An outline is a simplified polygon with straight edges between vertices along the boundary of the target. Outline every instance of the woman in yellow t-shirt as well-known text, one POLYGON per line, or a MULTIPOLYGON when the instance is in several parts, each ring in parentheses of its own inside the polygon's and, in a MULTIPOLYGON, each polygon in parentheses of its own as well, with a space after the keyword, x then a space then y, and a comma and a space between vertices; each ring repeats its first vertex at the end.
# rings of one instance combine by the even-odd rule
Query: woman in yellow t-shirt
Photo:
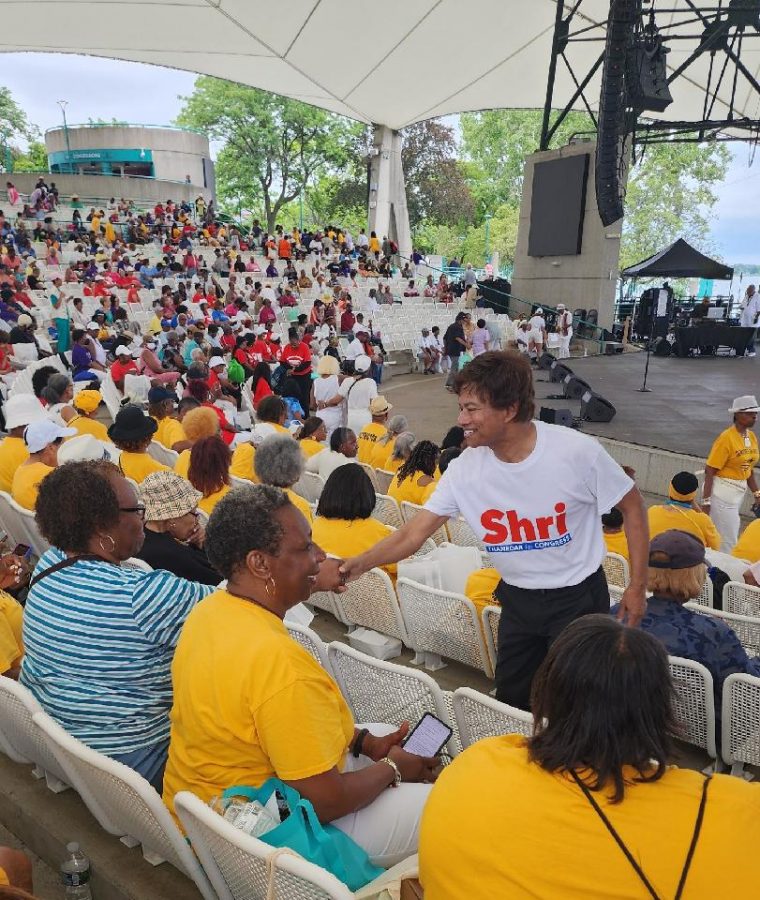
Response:
POLYGON ((610 553, 615 553, 623 557, 629 562, 629 553, 627 541, 623 526, 623 516, 621 511, 617 507, 613 507, 610 512, 601 516, 603 535, 607 552, 610 553))
POLYGON ((156 471, 169 471, 168 467, 158 462, 147 453, 147 449, 150 444, 157 429, 155 420, 146 415, 141 408, 135 405, 127 405, 119 410, 113 423, 108 430, 108 437, 121 452, 118 465, 120 470, 124 476, 131 479, 138 484, 148 475, 156 471))
POLYGON ((418 823, 431 786, 405 783, 435 779, 436 760, 413 756, 399 746, 408 726, 357 727, 335 680, 289 634, 283 620, 289 608, 308 600, 312 591, 335 590, 339 584, 337 561, 329 561, 312 538, 310 527, 281 490, 263 484, 240 487, 225 498, 207 528, 205 546, 210 561, 228 584, 196 605, 183 625, 172 664, 173 701, 169 752, 162 795, 171 810, 176 792, 189 789, 206 803, 232 785, 260 786, 271 777, 281 778, 311 802, 321 823, 332 823, 363 847, 377 865, 389 866, 416 852, 418 823))
POLYGON ((219 418, 210 407, 197 407, 186 412, 181 420, 181 424, 186 438, 191 446, 181 451, 174 465, 174 472, 187 479, 190 460, 190 451, 195 443, 204 438, 219 435, 220 429, 219 418))
POLYGON ((107 427, 101 422, 94 419, 94 415, 102 400, 101 392, 97 390, 86 389, 75 395, 72 402, 76 412, 67 422, 68 426, 76 429, 79 434, 89 434, 101 441, 108 443, 110 440, 107 427))
MULTIPOLYGON (((366 472, 358 465, 345 465, 333 471, 322 490, 313 524, 313 540, 328 554, 342 558, 353 557, 365 552, 392 533, 394 529, 371 516, 376 504, 375 490, 366 472)), ((397 570, 396 563, 381 567, 395 581, 397 570)))
POLYGON ((760 499, 760 491, 754 475, 754 468, 760 458, 757 439, 752 430, 755 424, 759 407, 755 396, 746 395, 735 399, 729 411, 733 416, 733 425, 721 433, 712 445, 705 468, 702 507, 709 514, 721 536, 721 551, 730 553, 737 541, 740 524, 739 512, 747 487, 752 491, 756 499, 760 499))
POLYGON ((193 487, 203 495, 198 504, 199 509, 210 515, 218 502, 230 491, 229 471, 232 457, 232 453, 221 437, 215 435, 201 439, 193 444, 190 454, 187 479, 193 487))
POLYGON ((307 459, 315 455, 325 449, 327 436, 326 426, 322 418, 315 416, 310 416, 303 423, 298 433, 297 438, 301 451, 307 459))
POLYGON ((386 465, 392 456, 396 440, 399 435, 407 431, 408 427, 408 422, 405 416, 401 415, 395 415, 388 420, 386 433, 378 439, 372 449, 369 464, 378 469, 386 469, 386 465))
POLYGON ((422 506, 435 489, 435 474, 440 452, 438 446, 430 441, 420 441, 412 450, 408 460, 399 468, 392 481, 388 490, 388 495, 396 499, 399 504, 406 501, 422 506))
POLYGON ((305 460, 298 442, 292 436, 284 434, 274 434, 269 436, 257 447, 254 462, 255 473, 259 482, 280 488, 284 491, 291 501, 311 525, 313 516, 308 502, 292 490, 293 485, 298 482, 304 470, 305 460))
POLYGON ((413 433, 406 431, 398 435, 394 441, 392 449, 382 466, 377 467, 389 472, 397 473, 402 466, 407 462, 410 456, 416 440, 413 433))
POLYGON ((58 450, 64 438, 75 436, 77 432, 72 428, 64 428, 49 420, 44 419, 30 424, 24 432, 24 438, 29 454, 27 460, 18 467, 13 477, 11 487, 11 496, 21 506, 29 510, 35 510, 40 482, 58 466, 58 450))
POLYGON ((425 807, 420 835, 419 872, 426 900, 492 900, 496 898, 587 898, 597 900, 679 895, 679 882, 685 881, 684 897, 711 898, 726 896, 726 872, 731 872, 731 895, 753 895, 760 876, 758 805, 760 786, 725 775, 714 775, 708 782, 702 773, 670 765, 672 750, 673 694, 666 651, 659 641, 638 628, 626 627, 608 615, 587 615, 569 624, 552 645, 534 683, 533 708, 535 735, 528 738, 515 734, 480 740, 444 770, 425 807), (497 830, 503 842, 492 841, 497 830), (657 890, 648 891, 644 878, 657 890))

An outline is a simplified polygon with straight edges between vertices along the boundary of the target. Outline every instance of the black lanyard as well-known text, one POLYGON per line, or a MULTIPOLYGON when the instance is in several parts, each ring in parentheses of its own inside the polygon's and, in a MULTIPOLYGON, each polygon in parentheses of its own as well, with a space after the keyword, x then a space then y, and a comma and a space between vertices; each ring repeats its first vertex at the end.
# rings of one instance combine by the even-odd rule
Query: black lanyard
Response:
MULTIPOLYGON (((626 858, 646 888, 653 900, 661 900, 642 869, 592 795, 589 789, 574 771, 569 772, 624 854, 626 858)), ((707 796, 707 789, 712 776, 707 776, 704 780, 699 808, 690 844, 680 878, 674 900, 680 900, 687 878, 702 826, 707 796)))

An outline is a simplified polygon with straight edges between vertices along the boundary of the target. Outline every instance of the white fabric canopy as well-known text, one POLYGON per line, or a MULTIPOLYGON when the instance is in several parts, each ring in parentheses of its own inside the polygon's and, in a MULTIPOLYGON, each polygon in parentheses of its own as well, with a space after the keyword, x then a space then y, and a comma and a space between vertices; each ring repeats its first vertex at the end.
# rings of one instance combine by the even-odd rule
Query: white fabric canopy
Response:
MULTIPOLYGON (((225 78, 298 99, 353 118, 399 128, 434 116, 491 108, 535 108, 543 106, 556 7, 553 0, 358 0, 287 0, 282 4, 252 0, 3 0, 1 51, 29 51, 85 54, 161 65, 225 78)), ((709 58, 705 55, 673 84, 674 101, 662 118, 701 119, 709 58)), ((599 42, 572 44, 568 52, 581 79, 603 47, 599 42)), ((577 16, 572 28, 606 20, 610 0, 585 0, 583 21, 577 16)), ((758 116, 758 101, 748 84, 740 78, 737 106, 739 115, 758 116)), ((559 60, 555 105, 562 105, 575 89, 565 64, 559 60)), ((760 41, 746 39, 741 58, 754 75, 760 67, 760 41)), ((667 64, 675 69, 694 47, 697 41, 673 41, 667 64)), ((683 7, 683 13, 657 17, 660 27, 675 19, 694 17, 683 0, 671 0, 669 6, 683 7)), ((721 118, 726 114, 731 82, 728 78, 712 116, 721 118)), ((586 93, 594 107, 599 95, 599 73, 586 93)), ((704 0, 696 5, 715 7, 704 0)))

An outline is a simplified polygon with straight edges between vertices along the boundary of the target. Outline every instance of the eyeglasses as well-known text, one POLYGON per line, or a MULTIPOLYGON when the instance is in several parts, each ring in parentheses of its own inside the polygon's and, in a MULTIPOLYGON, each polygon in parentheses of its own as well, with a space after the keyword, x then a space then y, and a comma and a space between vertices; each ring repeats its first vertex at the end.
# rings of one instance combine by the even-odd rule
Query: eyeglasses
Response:
POLYGON ((135 513, 139 515, 142 520, 146 519, 145 518, 146 508, 144 505, 140 505, 133 507, 119 507, 120 512, 135 513))

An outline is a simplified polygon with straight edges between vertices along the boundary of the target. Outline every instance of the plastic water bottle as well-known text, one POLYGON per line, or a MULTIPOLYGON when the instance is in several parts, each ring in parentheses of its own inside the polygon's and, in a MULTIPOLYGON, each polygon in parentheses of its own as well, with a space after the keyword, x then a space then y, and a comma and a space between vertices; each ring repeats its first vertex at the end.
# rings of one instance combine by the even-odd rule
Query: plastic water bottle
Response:
POLYGON ((64 888, 64 897, 68 900, 92 900, 92 895, 89 884, 90 878, 90 860, 81 850, 78 842, 70 842, 66 848, 68 855, 61 865, 61 877, 64 888))

